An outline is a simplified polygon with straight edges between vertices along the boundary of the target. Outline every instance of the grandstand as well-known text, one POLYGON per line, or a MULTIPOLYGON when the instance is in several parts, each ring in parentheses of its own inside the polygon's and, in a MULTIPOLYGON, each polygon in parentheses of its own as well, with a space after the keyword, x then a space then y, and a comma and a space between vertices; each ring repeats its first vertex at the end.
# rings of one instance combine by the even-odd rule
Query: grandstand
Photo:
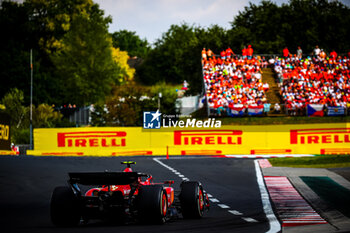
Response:
POLYGON ((237 56, 232 53, 228 53, 224 51, 219 54, 222 56, 215 56, 211 50, 206 55, 203 48, 202 55, 203 78, 208 106, 208 113, 212 116, 247 116, 265 115, 273 113, 281 113, 278 109, 282 106, 282 114, 295 115, 313 115, 317 116, 330 115, 345 115, 349 107, 350 99, 350 76, 349 72, 350 60, 346 56, 342 57, 333 54, 329 57, 325 56, 308 56, 304 58, 290 55, 283 58, 276 56, 268 61, 262 56, 237 56), (278 105, 274 112, 271 108, 276 105, 278 105))
POLYGON ((350 77, 349 70, 350 60, 345 57, 327 57, 316 56, 312 57, 302 58, 289 57, 285 59, 276 59, 274 65, 274 69, 277 75, 279 82, 281 96, 290 114, 295 115, 301 115, 305 112, 305 108, 309 105, 320 105, 320 107, 334 108, 335 107, 346 109, 347 105, 350 101, 350 77))
POLYGON ((203 65, 203 75, 208 105, 211 115, 226 116, 242 116, 247 113, 249 115, 259 115, 263 113, 264 109, 264 104, 268 103, 266 93, 269 89, 270 86, 267 82, 263 83, 262 78, 262 69, 267 67, 267 62, 264 57, 257 56, 250 59, 243 57, 233 56, 230 54, 226 57, 227 53, 221 53, 221 57, 211 56, 204 56, 202 51, 203 65))

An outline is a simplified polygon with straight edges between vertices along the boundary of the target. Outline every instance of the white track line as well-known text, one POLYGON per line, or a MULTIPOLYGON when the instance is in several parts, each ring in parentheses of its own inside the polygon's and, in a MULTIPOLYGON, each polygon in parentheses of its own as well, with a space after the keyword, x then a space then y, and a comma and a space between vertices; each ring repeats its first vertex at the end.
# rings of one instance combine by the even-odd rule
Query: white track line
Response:
MULTIPOLYGON (((158 160, 164 158, 153 158, 153 160, 161 165, 171 171, 175 174, 179 176, 182 180, 190 180, 183 175, 173 168, 167 165, 160 161, 158 160)), ((258 221, 252 218, 248 217, 241 217, 241 219, 247 222, 252 223, 257 223, 258 221)), ((208 197, 210 201, 216 203, 220 203, 220 201, 211 195, 207 193, 208 197)), ((234 215, 243 215, 242 213, 236 210, 228 210, 228 212, 234 215)), ((224 204, 217 204, 220 208, 227 209, 231 208, 230 207, 224 204)))
POLYGON ((255 167, 258 185, 260 190, 261 198, 263 206, 264 211, 267 219, 268 219, 270 227, 269 231, 266 233, 273 233, 278 232, 281 230, 281 226, 274 213, 272 209, 269 197, 269 195, 266 189, 263 178, 258 161, 259 160, 254 160, 255 167))
POLYGON ((210 198, 209 200, 212 202, 217 203, 221 202, 215 198, 210 198))
POLYGON ((240 212, 235 210, 231 210, 227 211, 234 215, 244 215, 240 212))
POLYGON ((257 222, 255 219, 247 217, 242 217, 242 219, 248 222, 254 223, 257 222))
POLYGON ((229 209, 230 207, 224 204, 218 204, 218 206, 224 209, 229 209))

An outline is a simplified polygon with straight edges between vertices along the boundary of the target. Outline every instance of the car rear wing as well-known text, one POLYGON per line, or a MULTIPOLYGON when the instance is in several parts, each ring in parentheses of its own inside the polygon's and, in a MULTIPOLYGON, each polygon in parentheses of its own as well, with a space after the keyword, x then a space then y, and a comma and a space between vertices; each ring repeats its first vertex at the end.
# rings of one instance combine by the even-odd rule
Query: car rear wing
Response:
POLYGON ((137 182, 139 177, 146 177, 150 175, 142 173, 134 172, 80 172, 78 173, 68 173, 69 175, 69 183, 73 185, 73 184, 92 185, 126 185, 131 184, 135 182, 137 182))

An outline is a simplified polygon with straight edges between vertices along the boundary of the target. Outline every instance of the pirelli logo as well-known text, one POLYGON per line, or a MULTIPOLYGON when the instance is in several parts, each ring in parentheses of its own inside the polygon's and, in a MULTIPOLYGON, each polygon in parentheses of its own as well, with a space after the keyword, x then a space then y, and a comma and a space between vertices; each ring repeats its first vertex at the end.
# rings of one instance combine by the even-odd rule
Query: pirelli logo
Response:
POLYGON ((174 145, 238 145, 242 144, 242 136, 243 132, 240 130, 179 130, 174 132, 174 145))
POLYGON ((345 143, 350 143, 350 128, 323 128, 319 129, 302 129, 290 130, 290 144, 325 144, 340 143, 338 144, 345 143))
POLYGON ((71 132, 57 133, 57 139, 58 147, 105 147, 103 148, 110 147, 126 147, 126 138, 127 133, 124 131, 92 131, 90 132, 71 132))

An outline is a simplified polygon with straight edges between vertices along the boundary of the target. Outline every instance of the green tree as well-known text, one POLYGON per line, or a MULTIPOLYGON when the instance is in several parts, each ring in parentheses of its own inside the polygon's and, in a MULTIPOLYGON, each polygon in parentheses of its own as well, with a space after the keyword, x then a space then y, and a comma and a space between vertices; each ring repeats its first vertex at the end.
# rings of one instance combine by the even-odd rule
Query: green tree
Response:
POLYGON ((106 106, 108 110, 108 113, 106 117, 106 125, 111 126, 141 126, 142 124, 143 111, 149 111, 157 108, 157 102, 153 99, 151 95, 150 88, 134 84, 126 84, 128 85, 116 86, 114 88, 113 95, 107 98, 106 102, 106 106))
POLYGON ((130 67, 128 63, 129 56, 127 52, 126 51, 122 51, 118 48, 112 48, 112 57, 115 63, 117 63, 117 64, 120 69, 120 70, 118 74, 118 82, 122 84, 126 83, 133 80, 135 72, 135 69, 130 67))
POLYGON ((3 111, 7 113, 11 118, 10 122, 11 126, 11 141, 17 144, 24 143, 29 143, 29 125, 27 124, 30 119, 26 117, 29 116, 29 108, 23 106, 24 100, 23 92, 15 88, 9 91, 2 99, 1 102, 5 108, 3 111), (24 133, 23 129, 28 126, 28 129, 24 133))
POLYGON ((141 39, 135 32, 124 30, 123 30, 112 33, 113 45, 116 48, 118 48, 123 51, 127 51, 129 55, 133 57, 135 56, 143 58, 147 55, 150 50, 150 46, 146 39, 141 39))
POLYGON ((105 126, 106 124, 106 119, 108 114, 107 112, 107 108, 106 108, 104 103, 102 102, 100 102, 92 105, 93 107, 91 110, 91 125, 94 126, 105 126))
POLYGON ((175 102, 177 95, 173 88, 165 87, 164 83, 152 87, 139 85, 135 83, 129 83, 125 85, 115 86, 113 89, 113 94, 107 97, 105 103, 94 104, 94 110, 92 113, 92 126, 142 126, 143 122, 143 111, 156 111, 158 107, 158 95, 160 91, 162 94, 160 110, 163 114, 176 114, 175 102))
MULTIPOLYGON (((34 74, 34 85, 33 102, 37 105, 41 103, 53 103, 57 105, 61 105, 75 100, 67 96, 64 72, 57 72, 56 67, 52 60, 56 55, 57 51, 61 52, 64 48, 64 40, 67 41, 67 33, 73 33, 72 31, 80 26, 75 25, 73 29, 72 24, 80 24, 77 22, 85 20, 84 28, 87 23, 90 29, 95 26, 90 26, 100 24, 100 28, 106 29, 111 21, 103 16, 103 11, 99 9, 99 6, 90 0, 50 0, 46 1, 42 0, 26 0, 23 4, 7 1, 2 1, 0 9, 0 25, 3 32, 0 38, 0 77, 2 81, 0 88, 0 99, 12 88, 16 88, 24 92, 24 104, 29 105, 30 78, 29 53, 30 49, 33 49, 34 74)), ((92 39, 100 40, 102 36, 94 35, 92 39)), ((103 34, 108 34, 108 30, 104 30, 103 34)), ((112 47, 110 38, 108 47, 112 47)), ((90 81, 84 80, 84 85, 90 81)), ((94 32, 102 31, 97 28, 94 32)), ((89 54, 90 57, 96 54, 89 54)))
POLYGON ((25 90, 26 96, 29 96, 29 85, 30 81, 29 76, 29 46, 32 42, 30 38, 31 33, 28 19, 29 17, 28 10, 23 5, 13 2, 1 1, 0 12, 0 25, 2 32, 0 39, 0 78, 1 82, 0 87, 0 99, 4 97, 13 87, 23 91, 25 90))
POLYGON ((33 127, 36 128, 50 128, 55 127, 57 123, 61 121, 63 115, 60 113, 54 110, 53 107, 47 104, 40 104, 39 106, 33 109, 33 127))
POLYGON ((207 28, 196 28, 196 36, 197 36, 199 40, 198 49, 204 49, 202 48, 210 49, 218 53, 222 50, 233 46, 231 42, 230 44, 228 33, 225 29, 217 25, 212 25, 211 27, 207 28))
MULTIPOLYGON (((0 103, 1 110, 8 114, 11 118, 11 126, 12 142, 19 144, 28 144, 29 141, 30 107, 23 106, 24 102, 24 97, 22 91, 15 88, 9 91, 2 99, 0 103)), ((55 112, 53 107, 46 104, 41 104, 37 107, 33 106, 33 128, 48 128, 55 127, 62 124, 62 114, 56 111, 55 112)))
MULTIPOLYGON (((186 51, 191 50, 198 42, 196 35, 195 37, 194 27, 185 24, 180 25, 182 26, 172 25, 170 29, 155 43, 155 49, 151 51, 140 70, 140 74, 139 75, 142 81, 147 84, 154 84, 158 82, 164 81, 168 83, 180 83, 189 78, 188 74, 191 75, 190 71, 194 67, 188 67, 188 63, 194 64, 191 60, 195 56, 186 57, 186 51)), ((197 57, 194 62, 200 63, 200 57, 197 57)), ((192 54, 197 52, 192 50, 192 54)))
POLYGON ((177 94, 175 90, 175 88, 169 87, 165 82, 161 82, 157 84, 152 86, 150 90, 150 95, 154 101, 158 102, 159 94, 160 93, 162 93, 162 96, 160 100, 160 109, 159 109, 163 114, 167 114, 172 115, 178 113, 175 104, 177 98, 177 94))
POLYGON ((231 23, 232 27, 229 32, 230 38, 230 42, 235 45, 241 44, 241 48, 245 45, 252 44, 256 53, 281 53, 282 49, 287 46, 293 54, 298 46, 301 46, 305 53, 311 53, 313 48, 318 45, 328 51, 335 49, 339 52, 346 53, 350 48, 350 44, 348 41, 350 34, 350 28, 347 26, 350 22, 350 9, 338 1, 316 0, 290 0, 290 2, 279 6, 270 1, 263 1, 258 5, 251 3, 241 12, 237 15, 231 23))
POLYGON ((77 17, 89 18, 95 12, 99 5, 94 4, 92 0, 81 0, 77 1, 73 0, 25 0, 24 5, 29 9, 30 20, 37 28, 36 40, 40 46, 40 48, 50 54, 63 47, 62 41, 63 37, 71 29, 71 24, 75 19, 77 17))
POLYGON ((199 27, 191 26, 185 23, 180 25, 172 25, 168 31, 155 43, 155 47, 149 54, 144 62, 138 70, 138 76, 141 81, 146 84, 155 84, 158 82, 163 82, 177 84, 182 83, 185 79, 188 83, 189 81, 190 89, 188 93, 195 94, 202 92, 203 88, 203 81, 201 65, 201 51, 204 47, 220 50, 228 48, 227 35, 226 31, 215 24, 207 30, 199 27))
POLYGON ((283 24, 282 20, 284 20, 282 16, 282 11, 276 4, 269 1, 262 1, 259 6, 249 2, 249 6, 245 7, 245 10, 237 15, 232 23, 232 29, 230 33, 230 40, 235 44, 240 44, 241 50, 244 45, 250 44, 254 47, 254 52, 259 53, 276 53, 281 52, 278 50, 284 47, 285 45, 284 37, 280 36, 284 28, 280 26, 283 24))
POLYGON ((23 92, 15 88, 13 89, 12 89, 2 98, 1 103, 5 106, 5 110, 4 110, 11 118, 11 122, 12 128, 16 127, 17 128, 21 127, 26 115, 29 111, 29 109, 23 106, 24 101, 24 97, 23 92))
POLYGON ((309 0, 305 1, 297 0, 291 0, 288 4, 284 4, 281 8, 282 12, 285 12, 285 17, 289 20, 284 20, 283 23, 289 25, 290 31, 287 26, 285 31, 285 35, 287 46, 294 47, 301 45, 304 49, 310 53, 317 43, 322 48, 329 52, 333 49, 341 53, 349 52, 350 48, 350 44, 348 39, 350 36, 350 30, 349 26, 350 20, 350 8, 346 6, 338 1, 316 0, 309 0))
POLYGON ((63 39, 63 47, 51 56, 64 85, 64 89, 62 90, 65 94, 63 99, 68 103, 74 103, 81 106, 82 105, 95 102, 104 99, 105 95, 110 95, 111 87, 118 82, 118 73, 120 69, 112 57, 112 42, 108 32, 108 24, 111 18, 104 18, 102 11, 96 8, 94 13, 91 14, 89 18, 77 16, 71 23, 70 31, 66 33, 63 39))

